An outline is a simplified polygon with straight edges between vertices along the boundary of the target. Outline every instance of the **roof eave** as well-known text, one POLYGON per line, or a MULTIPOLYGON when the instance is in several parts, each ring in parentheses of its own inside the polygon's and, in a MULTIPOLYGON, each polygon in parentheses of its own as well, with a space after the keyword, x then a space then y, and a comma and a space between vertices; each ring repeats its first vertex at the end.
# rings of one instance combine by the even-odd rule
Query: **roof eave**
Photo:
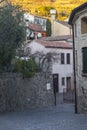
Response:
POLYGON ((71 25, 73 25, 73 20, 76 14, 81 11, 86 9, 87 7, 87 2, 85 2, 85 3, 79 6, 73 10, 72 10, 68 23, 71 25))
POLYGON ((72 47, 61 47, 49 46, 45 46, 45 48, 56 48, 67 49, 72 49, 72 47))

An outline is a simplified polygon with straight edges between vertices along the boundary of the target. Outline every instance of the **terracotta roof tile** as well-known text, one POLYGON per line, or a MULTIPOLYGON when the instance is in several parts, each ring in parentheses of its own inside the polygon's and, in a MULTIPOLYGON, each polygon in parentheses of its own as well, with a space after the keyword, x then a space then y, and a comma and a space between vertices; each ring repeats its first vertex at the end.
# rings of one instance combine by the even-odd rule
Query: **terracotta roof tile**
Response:
POLYGON ((51 37, 43 37, 40 39, 47 41, 62 41, 60 40, 64 41, 62 40, 67 41, 68 39, 72 39, 72 34, 71 36, 69 35, 59 35, 61 36, 57 36, 53 37, 55 36, 51 37))
POLYGON ((51 41, 53 42, 41 40, 40 39, 35 41, 46 47, 53 48, 59 48, 72 49, 72 45, 69 44, 69 43, 62 41, 51 41))
POLYGON ((40 32, 43 31, 42 28, 42 26, 37 24, 30 23, 28 27, 30 27, 28 28, 34 31, 40 32))

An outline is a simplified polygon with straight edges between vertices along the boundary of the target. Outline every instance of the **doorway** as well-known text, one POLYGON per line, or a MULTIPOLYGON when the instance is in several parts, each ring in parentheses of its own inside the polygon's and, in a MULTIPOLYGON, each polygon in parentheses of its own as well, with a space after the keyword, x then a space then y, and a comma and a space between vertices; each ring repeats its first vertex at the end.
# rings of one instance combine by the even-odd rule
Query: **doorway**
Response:
POLYGON ((59 74, 53 74, 53 88, 54 94, 54 98, 55 102, 54 100, 55 107, 57 103, 57 96, 56 98, 58 91, 59 93, 59 74))
POLYGON ((71 90, 71 77, 67 77, 66 80, 66 86, 67 92, 70 92, 71 90))
POLYGON ((59 74, 53 74, 53 86, 54 94, 59 92, 59 74))

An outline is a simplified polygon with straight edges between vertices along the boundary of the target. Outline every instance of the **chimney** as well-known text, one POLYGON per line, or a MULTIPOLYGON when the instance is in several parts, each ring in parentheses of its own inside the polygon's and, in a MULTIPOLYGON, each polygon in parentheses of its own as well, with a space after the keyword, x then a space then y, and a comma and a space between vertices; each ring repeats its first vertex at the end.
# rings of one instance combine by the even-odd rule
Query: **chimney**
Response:
POLYGON ((50 11, 51 17, 51 21, 52 31, 52 35, 53 37, 55 33, 54 32, 54 22, 56 19, 56 10, 55 9, 51 9, 50 11))

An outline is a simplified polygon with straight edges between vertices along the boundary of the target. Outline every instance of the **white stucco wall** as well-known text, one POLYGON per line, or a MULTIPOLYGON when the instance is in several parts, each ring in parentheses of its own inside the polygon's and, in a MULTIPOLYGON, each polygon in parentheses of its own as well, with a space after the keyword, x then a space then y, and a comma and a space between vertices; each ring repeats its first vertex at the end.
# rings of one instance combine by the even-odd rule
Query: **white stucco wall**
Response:
MULTIPOLYGON (((27 46, 31 48, 31 52, 33 53, 37 52, 37 51, 46 53, 50 52, 54 52, 59 54, 58 58, 58 62, 56 63, 57 62, 53 62, 52 69, 52 74, 56 74, 55 73, 59 74, 59 84, 58 82, 59 86, 59 93, 62 93, 63 92, 63 88, 67 89, 66 88, 66 79, 67 77, 71 77, 71 81, 72 80, 73 70, 73 58, 72 49, 68 49, 54 48, 46 48, 42 45, 34 41, 33 41, 27 46), (60 53, 64 53, 65 55, 65 64, 61 64, 60 61, 60 53), (66 64, 66 54, 69 53, 70 53, 70 64, 66 64), (63 87, 61 84, 61 78, 64 77, 65 79, 65 84, 63 87)), ((72 86, 73 88, 73 85, 72 86)))
POLYGON ((31 48, 31 53, 33 54, 37 52, 45 52, 45 47, 42 45, 38 43, 37 43, 34 39, 31 43, 27 44, 26 48, 29 48, 27 47, 31 48))
POLYGON ((53 30, 52 34, 53 36, 64 35, 71 35, 70 32, 71 34, 70 29, 70 28, 66 26, 64 26, 64 25, 59 23, 55 21, 53 23, 53 27, 52 32, 53 30))
MULTIPOLYGON (((60 58, 59 61, 59 63, 55 63, 53 64, 53 68, 52 73, 55 74, 55 73, 59 74, 59 92, 62 93, 64 88, 66 89, 67 86, 66 83, 67 85, 66 80, 67 77, 71 77, 72 80, 73 76, 72 78, 73 72, 73 58, 72 49, 58 49, 58 53, 62 53, 61 52, 65 54, 65 64, 61 64, 60 62, 60 58), (66 54, 69 53, 70 53, 70 61, 71 59, 70 64, 66 64, 66 54), (63 76, 65 79, 65 85, 63 86, 62 87, 61 80, 63 76)), ((73 86, 71 83, 72 87, 73 87, 73 86)))
POLYGON ((34 15, 27 13, 24 14, 24 19, 27 20, 32 21, 30 22, 34 22, 34 15))

